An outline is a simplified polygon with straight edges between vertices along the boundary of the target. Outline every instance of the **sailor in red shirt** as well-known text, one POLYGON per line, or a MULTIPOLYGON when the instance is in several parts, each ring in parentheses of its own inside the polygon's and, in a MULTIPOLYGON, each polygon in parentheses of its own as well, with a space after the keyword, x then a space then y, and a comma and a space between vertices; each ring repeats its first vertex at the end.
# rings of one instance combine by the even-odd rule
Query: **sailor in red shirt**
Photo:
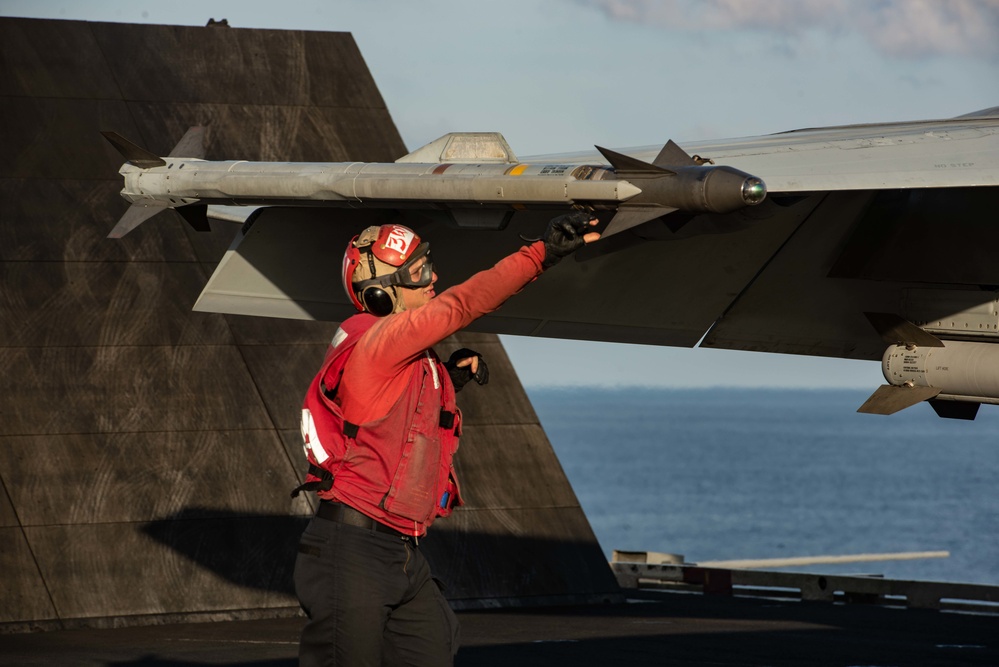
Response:
POLYGON ((459 350, 444 364, 430 348, 495 309, 548 268, 600 235, 586 230, 598 221, 581 211, 553 219, 542 239, 520 249, 490 268, 437 295, 433 288, 437 278, 428 246, 413 231, 399 225, 369 227, 351 241, 344 258, 344 288, 360 314, 344 321, 311 388, 303 414, 303 437, 313 465, 305 488, 319 488, 320 508, 303 535, 295 570, 296 593, 310 621, 302 631, 300 665, 449 665, 457 648, 457 621, 430 574, 430 569, 417 546, 435 517, 447 516, 460 501, 452 460, 458 444, 462 418, 455 404, 455 391, 472 379, 483 385, 488 377, 484 360, 472 350, 459 350))

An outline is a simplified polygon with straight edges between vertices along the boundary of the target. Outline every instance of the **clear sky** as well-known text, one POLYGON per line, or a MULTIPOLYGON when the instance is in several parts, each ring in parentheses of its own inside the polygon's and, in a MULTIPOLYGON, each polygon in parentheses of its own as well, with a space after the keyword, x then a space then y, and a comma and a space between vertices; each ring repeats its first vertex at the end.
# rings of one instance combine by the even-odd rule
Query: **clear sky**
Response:
MULTIPOLYGON (((225 17, 232 27, 348 31, 354 35, 407 146, 413 149, 450 131, 501 131, 519 156, 586 149, 595 144, 623 147, 751 135, 824 125, 950 117, 999 104, 999 0, 504 0, 348 0, 222 1, 0 0, 0 15, 118 22, 197 25, 225 17)), ((677 387, 712 386, 874 387, 883 381, 878 363, 699 349, 692 350, 503 337, 521 379, 529 386, 578 383, 641 384, 677 387)))

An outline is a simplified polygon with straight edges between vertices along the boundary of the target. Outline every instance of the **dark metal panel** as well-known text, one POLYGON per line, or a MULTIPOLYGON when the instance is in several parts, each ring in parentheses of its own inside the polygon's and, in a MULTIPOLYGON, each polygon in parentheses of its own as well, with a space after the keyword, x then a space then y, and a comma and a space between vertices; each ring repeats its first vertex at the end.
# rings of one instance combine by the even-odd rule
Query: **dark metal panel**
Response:
POLYGON ((175 219, 174 223, 180 223, 180 227, 186 235, 191 246, 201 262, 206 281, 211 275, 229 247, 233 239, 239 232, 242 226, 238 223, 208 219, 211 232, 198 231, 182 219, 180 213, 170 213, 175 219))
POLYGON ((10 179, 0 178, 0 261, 61 262, 145 261, 150 262, 191 262, 196 258, 189 244, 179 229, 183 223, 171 213, 163 214, 124 238, 112 241, 105 238, 128 205, 118 195, 122 184, 113 180, 78 180, 10 179))
POLYGON ((578 508, 498 508, 456 512, 448 520, 435 523, 420 547, 431 563, 435 573, 447 586, 444 594, 454 603, 473 599, 479 604, 499 603, 510 599, 606 595, 612 595, 620 590, 583 514, 578 508))
POLYGON ((466 425, 454 466, 462 484, 462 493, 468 510, 524 507, 541 508, 554 507, 571 508, 582 514, 578 501, 568 481, 561 472, 561 466, 540 424, 513 424, 509 425, 466 425))
POLYGON ((84 179, 102 178, 115 179, 123 160, 99 133, 101 129, 115 129, 127 136, 136 130, 124 101, 54 98, 2 97, 0 100, 4 122, 0 124, 0 177, 59 179, 84 179))
POLYGON ((29 528, 25 531, 60 618, 107 617, 221 610, 282 608, 298 605, 288 586, 296 541, 304 524, 288 517, 228 517, 224 519, 201 519, 183 514, 146 524, 75 524, 29 528))
POLYGON ((0 262, 0 341, 11 347, 175 345, 221 345, 233 342, 222 315, 189 312, 206 279, 201 266, 195 263, 55 262, 22 262, 0 262))
MULTIPOLYGON (((305 51, 307 67, 310 74, 309 87, 309 99, 311 104, 318 107, 342 106, 347 107, 361 107, 369 109, 385 109, 386 105, 351 33, 341 33, 305 31, 300 33, 305 51)), ((383 128, 395 130, 394 124, 386 124, 383 128)))
POLYGON ((278 100, 293 106, 333 106, 367 108, 385 108, 384 103, 350 34, 268 30, 251 30, 217 27, 159 26, 140 27, 126 24, 92 23, 91 27, 125 99, 140 101, 196 101, 224 104, 266 105, 278 100))
POLYGON ((327 108, 318 108, 309 116, 308 120, 320 127, 327 126, 335 129, 339 141, 335 143, 331 142, 317 147, 321 161, 354 160, 376 162, 392 162, 408 152, 399 135, 395 131, 388 111, 372 110, 365 112, 354 109, 327 108), (342 152, 334 149, 342 146, 342 152))
POLYGON ((250 430, 230 431, 202 431, 66 434, 55 436, 9 436, 0 438, 0 463, 12 501, 19 508, 20 520, 25 527, 67 524, 121 524, 152 521, 199 506, 201 518, 226 517, 238 512, 252 517, 287 512, 293 471, 283 446, 273 431, 250 430))
POLYGON ((6 485, 2 476, 0 476, 0 528, 19 526, 19 521, 6 489, 6 485))
POLYGON ((406 152, 397 133, 383 129, 391 120, 387 111, 337 107, 321 108, 298 107, 284 104, 257 105, 219 104, 204 102, 157 101, 153 102, 129 102, 128 106, 137 127, 136 137, 128 137, 157 155, 167 155, 191 126, 200 125, 210 126, 205 141, 207 159, 228 160, 318 161, 323 162, 352 160, 390 162, 406 152))
POLYGON ((52 619, 57 617, 45 586, 21 527, 0 527, 0 573, 0 598, 3 602, 0 606, 0 623, 22 621, 31 621, 52 619))
MULTIPOLYGON (((303 441, 300 426, 296 425, 295 430, 280 430, 279 434, 286 454, 295 472, 285 492, 285 498, 290 497, 291 491, 304 481, 308 470, 308 463, 303 446, 303 441)), ((292 512, 297 515, 310 516, 315 512, 318 500, 315 492, 302 492, 297 498, 305 504, 294 503, 292 512)))
POLYGON ((326 343, 303 343, 296 345, 241 346, 247 369, 257 386, 273 424, 280 430, 299 428, 302 402, 307 388, 322 362, 327 347, 326 343))
MULTIPOLYGON (((238 345, 278 345, 301 344, 304 340, 317 344, 328 344, 332 339, 338 327, 338 323, 251 317, 250 316, 224 316, 238 345)), ((339 286, 339 281, 329 287, 336 290, 339 286)), ((300 388, 304 396, 305 387, 300 388)))
POLYGON ((960 188, 883 191, 876 194, 869 209, 860 217, 831 273, 835 277, 884 281, 993 286, 999 285, 999 267, 994 259, 994 249, 999 246, 999 227, 995 223, 995 212, 999 206, 999 187, 965 187, 960 188))
POLYGON ((264 429, 273 427, 237 348, 233 346, 181 346, 173 347, 152 347, 0 348, 0 363, 5 370, 0 376, 0 435, 173 431, 264 429))
POLYGON ((120 92, 111 77, 111 72, 88 23, 80 21, 59 21, 30 19, 0 18, 0 68, 5 74, 0 79, 0 96, 24 96, 42 98, 110 99, 119 97, 120 92))

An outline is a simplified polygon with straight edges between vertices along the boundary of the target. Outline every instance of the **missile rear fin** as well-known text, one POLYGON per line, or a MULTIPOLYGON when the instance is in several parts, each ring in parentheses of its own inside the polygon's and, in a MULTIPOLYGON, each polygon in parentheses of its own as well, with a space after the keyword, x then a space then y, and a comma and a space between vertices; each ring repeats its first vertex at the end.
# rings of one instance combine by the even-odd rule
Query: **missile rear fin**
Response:
POLYGON ((129 207, 116 224, 107 237, 114 239, 121 238, 134 229, 151 218, 168 208, 164 205, 144 205, 136 202, 129 207))
POLYGON ((114 148, 124 157, 127 162, 135 166, 143 169, 161 166, 165 166, 166 162, 162 158, 130 141, 119 134, 111 131, 102 131, 101 133, 114 148))
MULTIPOLYGON (((143 169, 166 166, 166 160, 132 142, 115 132, 106 131, 101 133, 121 154, 128 163, 143 169)), ((170 206, 164 204, 144 203, 132 203, 109 234, 107 238, 120 238, 170 206)), ((192 126, 170 152, 168 157, 179 157, 203 159, 206 153, 205 144, 207 126, 192 126)), ((199 231, 210 231, 204 206, 181 206, 176 209, 193 228, 199 231)))
MULTIPOLYGON (((620 176, 627 178, 633 178, 637 176, 670 176, 676 173, 663 164, 662 159, 666 153, 668 159, 674 154, 668 150, 671 145, 686 157, 686 153, 671 141, 662 150, 654 163, 648 163, 624 154, 599 146, 595 146, 620 176)), ((602 233, 603 239, 661 217, 677 210, 675 207, 651 205, 629 207, 621 206, 602 233)))

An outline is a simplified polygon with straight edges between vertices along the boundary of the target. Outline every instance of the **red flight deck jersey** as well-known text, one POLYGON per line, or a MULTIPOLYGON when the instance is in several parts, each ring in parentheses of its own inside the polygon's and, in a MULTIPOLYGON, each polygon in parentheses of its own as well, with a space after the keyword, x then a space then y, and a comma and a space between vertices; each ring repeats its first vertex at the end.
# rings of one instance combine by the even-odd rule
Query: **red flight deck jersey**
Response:
POLYGON ((436 517, 450 514, 450 507, 440 507, 441 494, 457 484, 451 460, 457 448, 461 424, 449 375, 431 347, 485 314, 495 310, 540 274, 545 253, 542 241, 524 247, 462 283, 448 289, 418 308, 377 319, 358 339, 345 366, 337 398, 344 420, 359 426, 356 442, 348 441, 348 452, 336 470, 331 490, 318 493, 321 498, 340 501, 405 534, 421 536, 436 517), (457 413, 454 428, 443 428, 437 423, 442 409, 457 413))

